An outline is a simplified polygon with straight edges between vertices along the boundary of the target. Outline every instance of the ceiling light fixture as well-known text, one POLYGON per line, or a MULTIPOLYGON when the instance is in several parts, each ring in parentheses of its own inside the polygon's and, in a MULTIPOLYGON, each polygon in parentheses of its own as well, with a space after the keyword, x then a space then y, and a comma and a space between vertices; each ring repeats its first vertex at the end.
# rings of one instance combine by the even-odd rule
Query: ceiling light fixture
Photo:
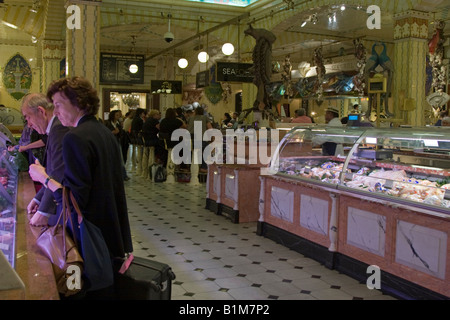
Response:
POLYGON ((234 50, 234 48, 233 44, 229 43, 225 43, 222 47, 222 51, 225 55, 229 55, 233 54, 234 50))
MULTIPOLYGON (((134 52, 134 59, 136 62, 136 54, 135 50, 136 40, 136 36, 134 35, 132 35, 132 48, 131 50, 133 54, 134 52)), ((129 71, 133 74, 137 73, 139 69, 136 63, 134 63, 129 66, 129 71)))
POLYGON ((207 40, 206 51, 201 51, 198 55, 198 59, 201 63, 205 63, 209 60, 209 56, 207 52, 208 50, 208 34, 206 34, 207 40))
POLYGON ((188 60, 184 58, 180 58, 178 61, 178 65, 181 69, 185 69, 188 65, 188 60))
MULTIPOLYGON (((234 50, 234 47, 232 43, 226 42, 222 47, 222 51, 225 55, 229 56, 229 55, 233 54, 234 50)), ((229 38, 229 25, 228 27, 228 40, 229 38)))
POLYGON ((208 56, 207 52, 203 51, 198 54, 198 60, 202 63, 206 63, 209 59, 209 54, 208 56))

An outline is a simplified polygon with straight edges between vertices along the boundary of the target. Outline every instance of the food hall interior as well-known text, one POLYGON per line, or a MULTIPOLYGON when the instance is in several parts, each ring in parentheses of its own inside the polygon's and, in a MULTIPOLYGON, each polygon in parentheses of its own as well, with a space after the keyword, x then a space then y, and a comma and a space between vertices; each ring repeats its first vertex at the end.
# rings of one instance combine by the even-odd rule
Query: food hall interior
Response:
MULTIPOLYGON (((216 300, 223 299, 301 300, 358 299, 448 299, 450 295, 450 197, 447 191, 450 173, 450 133, 441 114, 449 109, 450 9, 449 1, 397 0, 350 1, 264 0, 197 1, 41 0, 1 0, 0 5, 0 120, 19 141, 24 125, 20 106, 28 92, 45 92, 52 80, 78 75, 86 77, 97 90, 101 104, 98 120, 106 121, 112 110, 159 110, 163 117, 168 108, 194 109, 198 105, 205 107, 216 129, 223 129, 224 113, 239 113, 236 128, 256 131, 256 142, 236 141, 235 151, 242 142, 246 154, 234 153, 235 161, 211 163, 205 173, 192 164, 188 170, 168 169, 166 182, 154 183, 149 170, 135 162, 131 149, 125 166, 130 178, 125 184, 136 255, 169 263, 177 276, 172 285, 172 299, 216 300), (259 130, 277 131, 278 143, 269 144, 270 164, 261 158, 249 159, 249 154, 268 141, 258 140, 259 130), (381 289, 369 290, 366 284, 368 266, 379 265, 382 279, 381 289), (327 110, 336 111, 343 127, 328 127, 327 110), (292 123, 298 109, 304 109, 311 124, 292 123), (333 143, 343 151, 324 155, 322 142, 333 143), (208 56, 206 62, 200 62, 202 51, 208 56), (262 168, 270 170, 270 175, 261 174, 262 168)), ((28 173, 4 154, 1 167, 8 178, 0 191, 2 210, 0 217, 0 245, 5 259, 1 260, 0 297, 7 299, 58 299, 50 266, 33 242, 38 232, 28 225, 25 209, 34 192, 28 173), (38 261, 41 275, 35 283, 30 261, 38 261)))

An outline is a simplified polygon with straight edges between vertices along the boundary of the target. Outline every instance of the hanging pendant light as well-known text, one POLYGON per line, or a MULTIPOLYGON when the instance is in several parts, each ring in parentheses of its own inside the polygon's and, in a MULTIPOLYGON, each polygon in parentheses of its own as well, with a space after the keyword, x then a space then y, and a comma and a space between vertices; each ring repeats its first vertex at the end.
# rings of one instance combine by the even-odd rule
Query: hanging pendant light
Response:
POLYGON ((234 50, 234 48, 233 44, 229 43, 225 43, 222 47, 222 51, 225 55, 229 55, 233 54, 234 50))
MULTIPOLYGON (((223 44, 222 49, 223 54, 227 55, 228 56, 234 53, 234 47, 232 43, 226 42, 228 43, 223 44)), ((229 37, 229 25, 228 27, 228 39, 229 37)))
POLYGON ((198 59, 201 63, 205 63, 209 60, 209 56, 207 52, 208 50, 208 34, 206 34, 206 51, 201 51, 198 55, 198 59))
POLYGON ((178 65, 181 69, 185 69, 188 65, 188 63, 187 59, 183 58, 180 58, 178 61, 178 65))
MULTIPOLYGON (((136 43, 136 36, 134 35, 132 35, 132 48, 131 50, 134 55, 134 60, 137 61, 136 56, 136 47, 135 49, 136 43)), ((138 72, 139 69, 136 63, 134 63, 130 65, 129 68, 130 73, 134 74, 138 72)))
POLYGON ((209 59, 209 54, 208 56, 207 52, 203 51, 198 54, 198 60, 202 63, 206 63, 209 59))

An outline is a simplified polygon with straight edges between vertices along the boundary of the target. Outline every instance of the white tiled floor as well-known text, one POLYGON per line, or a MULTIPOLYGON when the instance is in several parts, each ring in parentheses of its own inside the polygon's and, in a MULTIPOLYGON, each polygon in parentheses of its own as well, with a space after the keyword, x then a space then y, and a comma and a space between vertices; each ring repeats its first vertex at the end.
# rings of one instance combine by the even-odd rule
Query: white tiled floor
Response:
POLYGON ((366 285, 336 271, 328 269, 319 263, 266 238, 256 235, 256 223, 234 224, 223 216, 218 216, 205 208, 206 198, 205 183, 198 186, 192 186, 187 183, 154 183, 129 173, 131 179, 125 183, 135 255, 149 258, 169 264, 177 276, 172 285, 172 300, 342 300, 361 299, 384 300, 395 299, 376 290, 369 290, 366 285))

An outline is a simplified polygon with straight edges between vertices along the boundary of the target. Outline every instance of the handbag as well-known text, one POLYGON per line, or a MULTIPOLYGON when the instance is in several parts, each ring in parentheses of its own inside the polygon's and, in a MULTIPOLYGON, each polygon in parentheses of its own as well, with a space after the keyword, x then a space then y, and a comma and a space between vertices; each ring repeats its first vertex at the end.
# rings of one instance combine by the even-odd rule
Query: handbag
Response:
POLYGON ((37 245, 45 255, 51 261, 56 282, 58 292, 62 295, 66 297, 73 295, 81 291, 83 284, 83 280, 81 276, 83 271, 83 259, 77 247, 76 243, 67 231, 67 223, 69 219, 73 225, 69 207, 63 194, 63 200, 62 211, 57 221, 56 225, 44 228, 36 241, 37 245))
POLYGON ((101 231, 98 227, 83 217, 80 209, 71 191, 65 187, 63 191, 66 195, 66 199, 70 197, 70 201, 79 219, 76 221, 73 229, 77 233, 77 237, 81 254, 84 260, 84 276, 87 283, 86 288, 87 291, 99 290, 114 285, 114 277, 112 260, 108 248, 101 231))

